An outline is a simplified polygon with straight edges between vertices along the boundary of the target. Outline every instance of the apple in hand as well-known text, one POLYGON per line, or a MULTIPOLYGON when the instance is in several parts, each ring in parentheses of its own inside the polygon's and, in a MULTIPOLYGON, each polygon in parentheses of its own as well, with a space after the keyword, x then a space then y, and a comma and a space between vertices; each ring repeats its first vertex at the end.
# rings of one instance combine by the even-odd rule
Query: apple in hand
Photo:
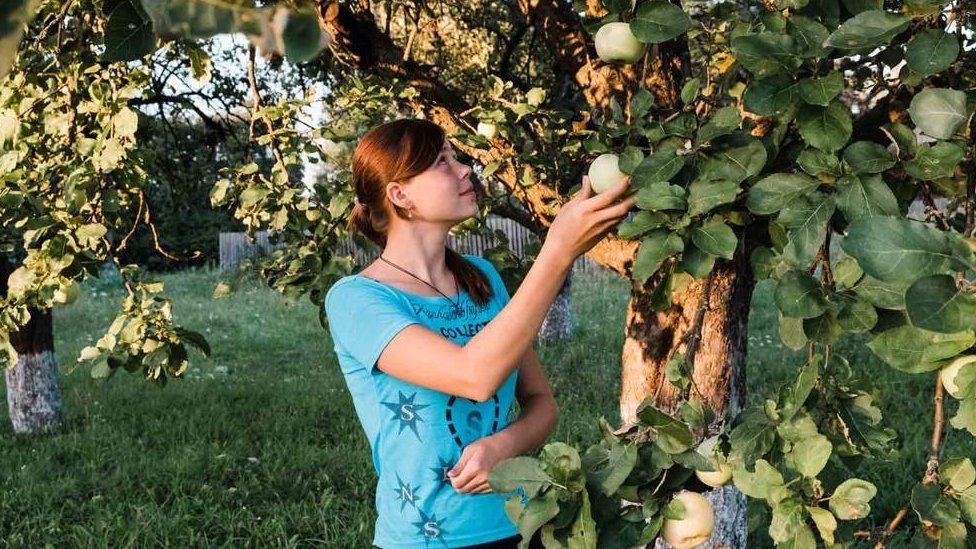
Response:
POLYGON ((944 388, 952 397, 959 398, 962 396, 962 389, 957 383, 956 378, 964 366, 967 369, 976 368, 976 355, 963 355, 958 357, 948 366, 941 369, 940 374, 944 388))
POLYGON ((714 514, 712 506, 706 498, 699 493, 688 491, 682 491, 676 495, 672 501, 678 501, 682 503, 685 511, 683 519, 664 519, 660 535, 677 549, 689 549, 697 546, 707 541, 712 534, 714 526, 714 514))
POLYGON ((598 194, 603 192, 615 186, 628 175, 620 171, 618 166, 619 158, 616 154, 607 153, 599 156, 591 163, 588 171, 588 175, 593 191, 598 194))
POLYGON ((596 51, 601 60, 608 63, 620 62, 625 63, 633 63, 639 60, 644 53, 646 45, 638 40, 631 30, 629 24, 624 22, 612 22, 601 26, 594 37, 596 51))
POLYGON ((477 128, 477 133, 483 136, 488 139, 494 138, 497 134, 497 127, 495 124, 488 122, 479 122, 477 128))

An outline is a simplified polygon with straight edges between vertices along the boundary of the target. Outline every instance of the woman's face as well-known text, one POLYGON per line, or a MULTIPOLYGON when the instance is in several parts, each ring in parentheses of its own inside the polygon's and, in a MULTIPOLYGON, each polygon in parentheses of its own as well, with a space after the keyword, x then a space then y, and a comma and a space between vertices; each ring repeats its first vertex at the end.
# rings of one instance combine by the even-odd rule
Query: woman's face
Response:
POLYGON ((478 208, 474 186, 469 176, 472 170, 469 166, 458 161, 449 142, 445 140, 441 150, 432 165, 423 172, 413 177, 408 184, 392 191, 395 196, 401 193, 408 198, 413 207, 411 220, 442 221, 453 224, 477 214, 478 208))

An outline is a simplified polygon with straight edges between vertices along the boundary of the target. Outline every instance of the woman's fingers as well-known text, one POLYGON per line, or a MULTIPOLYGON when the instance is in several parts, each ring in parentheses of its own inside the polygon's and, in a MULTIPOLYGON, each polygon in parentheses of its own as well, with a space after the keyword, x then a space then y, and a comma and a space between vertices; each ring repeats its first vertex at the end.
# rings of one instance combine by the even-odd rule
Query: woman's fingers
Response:
POLYGON ((469 468, 463 469, 451 479, 452 484, 456 490, 461 491, 477 477, 478 471, 473 467, 469 468))
POLYGON ((629 187, 631 182, 631 177, 629 175, 614 186, 598 195, 588 199, 588 205, 594 210, 599 210, 613 204, 615 200, 624 194, 629 187))
POLYGON ((633 207, 635 203, 635 198, 633 195, 622 200, 618 203, 610 206, 600 211, 600 216, 601 220, 612 219, 618 220, 626 216, 633 207))
POLYGON ((488 486, 486 476, 479 475, 470 480, 467 484, 460 487, 458 491, 469 493, 478 493, 488 486))

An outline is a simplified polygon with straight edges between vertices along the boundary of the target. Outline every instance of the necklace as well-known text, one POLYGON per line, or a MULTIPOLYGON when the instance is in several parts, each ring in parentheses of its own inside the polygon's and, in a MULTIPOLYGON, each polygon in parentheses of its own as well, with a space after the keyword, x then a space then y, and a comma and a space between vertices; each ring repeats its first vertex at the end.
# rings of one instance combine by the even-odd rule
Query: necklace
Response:
POLYGON ((456 276, 452 273, 454 280, 456 292, 458 293, 458 299, 456 303, 449 297, 434 286, 426 281, 420 278, 399 266, 391 262, 385 258, 381 254, 378 258, 403 272, 422 282, 435 290, 450 302, 453 308, 453 311, 456 316, 460 316, 462 312, 460 305, 460 293, 458 287, 456 276))

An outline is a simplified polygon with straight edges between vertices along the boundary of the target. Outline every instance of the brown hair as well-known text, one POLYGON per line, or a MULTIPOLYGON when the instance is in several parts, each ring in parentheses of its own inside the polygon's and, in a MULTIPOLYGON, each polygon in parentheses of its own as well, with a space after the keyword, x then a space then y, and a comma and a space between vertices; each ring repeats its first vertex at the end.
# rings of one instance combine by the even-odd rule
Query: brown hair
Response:
MULTIPOLYGON (((443 129, 435 123, 421 119, 401 119, 375 126, 361 138, 354 152, 352 160, 353 188, 358 201, 349 216, 348 228, 361 233, 375 243, 382 250, 386 245, 390 216, 394 214, 402 218, 408 218, 403 209, 388 200, 385 192, 387 184, 393 181, 405 181, 423 172, 433 164, 444 144, 445 134, 443 129)), ((445 246, 445 264, 457 279, 460 290, 466 291, 477 304, 486 304, 494 293, 486 275, 472 263, 449 247, 445 246)))

